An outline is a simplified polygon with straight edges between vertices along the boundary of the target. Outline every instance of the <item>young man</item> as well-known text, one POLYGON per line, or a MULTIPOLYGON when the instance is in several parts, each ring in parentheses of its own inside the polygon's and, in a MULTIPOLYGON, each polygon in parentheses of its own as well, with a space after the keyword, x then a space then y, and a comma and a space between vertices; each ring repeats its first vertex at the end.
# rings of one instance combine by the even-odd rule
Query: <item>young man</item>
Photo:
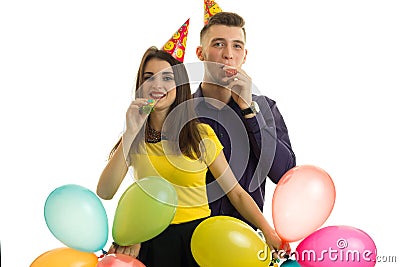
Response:
MULTIPOLYGON (((250 77, 242 68, 246 60, 247 51, 245 47, 246 35, 243 18, 235 13, 225 12, 220 12, 211 17, 201 31, 200 36, 201 45, 196 50, 197 57, 204 62, 204 78, 198 89, 193 95, 196 100, 196 111, 201 121, 210 125, 214 130, 224 147, 224 152, 235 175, 241 185, 253 198, 261 210, 263 210, 265 193, 266 176, 276 184, 284 173, 296 165, 295 155, 292 149, 285 123, 274 101, 265 96, 252 94, 252 81, 250 77)), ((207 177, 208 194, 212 215, 226 215, 235 217, 248 223, 234 208, 227 198, 213 181, 212 176, 208 172, 207 177)))

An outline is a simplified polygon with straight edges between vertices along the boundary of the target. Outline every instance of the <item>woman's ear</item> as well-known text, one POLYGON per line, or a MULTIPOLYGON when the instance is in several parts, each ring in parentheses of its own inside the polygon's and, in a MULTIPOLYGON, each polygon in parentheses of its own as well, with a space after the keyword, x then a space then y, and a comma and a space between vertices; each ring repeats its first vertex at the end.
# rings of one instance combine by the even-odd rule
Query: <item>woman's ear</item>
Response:
POLYGON ((202 46, 198 46, 196 49, 196 54, 198 58, 200 61, 204 61, 203 50, 202 46))

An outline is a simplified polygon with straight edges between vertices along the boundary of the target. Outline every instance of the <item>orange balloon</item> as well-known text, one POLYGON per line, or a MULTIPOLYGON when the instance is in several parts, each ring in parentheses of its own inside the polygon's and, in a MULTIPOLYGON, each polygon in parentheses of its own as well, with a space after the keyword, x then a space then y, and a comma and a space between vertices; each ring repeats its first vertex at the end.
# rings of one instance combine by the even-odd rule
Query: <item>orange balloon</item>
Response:
POLYGON ((98 261, 98 257, 94 253, 86 252, 79 251, 71 248, 57 248, 44 253, 35 259, 29 267, 96 267, 98 261))
POLYGON ((278 235, 284 240, 288 242, 293 242, 305 238, 319 228, 326 220, 329 216, 333 208, 336 195, 334 183, 329 175, 322 169, 318 167, 310 165, 304 165, 295 167, 286 172, 277 185, 273 194, 272 209, 273 222, 278 235))

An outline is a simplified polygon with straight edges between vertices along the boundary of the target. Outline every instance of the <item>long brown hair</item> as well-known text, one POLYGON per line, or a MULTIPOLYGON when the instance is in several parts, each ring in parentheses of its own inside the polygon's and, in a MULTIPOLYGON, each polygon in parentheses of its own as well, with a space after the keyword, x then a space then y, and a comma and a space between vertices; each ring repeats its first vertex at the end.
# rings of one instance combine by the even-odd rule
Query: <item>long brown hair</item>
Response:
MULTIPOLYGON (((190 86, 188 74, 184 65, 168 53, 153 46, 144 53, 137 73, 136 82, 136 96, 141 97, 141 87, 144 82, 144 70, 146 65, 149 60, 155 58, 166 61, 171 65, 174 75, 176 87, 176 97, 169 109, 167 119, 164 123, 163 128, 166 134, 166 138, 173 143, 179 142, 179 147, 176 147, 186 156, 193 159, 202 158, 202 152, 205 152, 202 146, 200 130, 198 126, 199 121, 197 120, 193 104, 190 86), (181 112, 170 112, 179 105, 182 109, 181 112), (168 118, 168 116, 175 116, 172 118, 168 118)), ((143 143, 147 132, 148 117, 147 121, 142 128, 131 145, 130 150, 136 151, 141 143, 143 143)), ((109 158, 111 158, 117 147, 121 144, 122 138, 121 137, 110 153, 109 158)), ((178 152, 175 146, 170 146, 173 152, 178 152)))

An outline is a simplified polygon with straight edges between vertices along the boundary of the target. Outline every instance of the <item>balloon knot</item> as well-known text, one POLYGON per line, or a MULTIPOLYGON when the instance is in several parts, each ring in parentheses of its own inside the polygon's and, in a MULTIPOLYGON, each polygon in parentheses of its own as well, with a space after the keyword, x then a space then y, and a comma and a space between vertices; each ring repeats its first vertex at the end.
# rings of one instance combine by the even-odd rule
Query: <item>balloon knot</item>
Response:
POLYGON ((99 257, 98 255, 98 259, 100 259, 104 257, 106 254, 107 256, 107 250, 106 252, 103 248, 102 250, 102 253, 99 257))

